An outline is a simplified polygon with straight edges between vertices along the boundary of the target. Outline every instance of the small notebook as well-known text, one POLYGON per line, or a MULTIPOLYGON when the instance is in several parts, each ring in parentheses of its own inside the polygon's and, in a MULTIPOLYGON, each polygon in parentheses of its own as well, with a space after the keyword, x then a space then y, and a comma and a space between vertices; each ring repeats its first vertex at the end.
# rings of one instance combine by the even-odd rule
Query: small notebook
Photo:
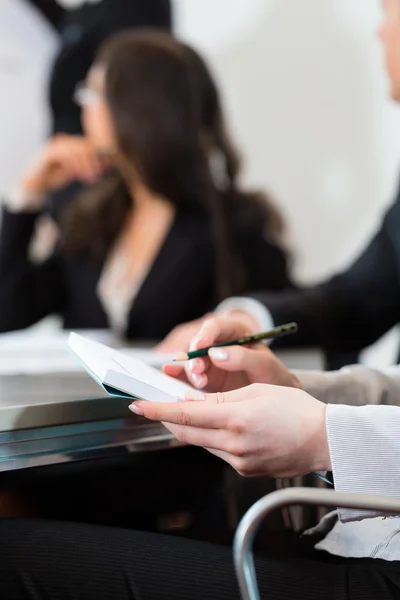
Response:
POLYGON ((168 376, 154 368, 138 360, 126 356, 122 353, 98 342, 93 341, 75 333, 70 333, 68 340, 68 347, 96 382, 109 394, 115 396, 159 402, 175 402, 177 398, 194 389, 189 385, 168 376))

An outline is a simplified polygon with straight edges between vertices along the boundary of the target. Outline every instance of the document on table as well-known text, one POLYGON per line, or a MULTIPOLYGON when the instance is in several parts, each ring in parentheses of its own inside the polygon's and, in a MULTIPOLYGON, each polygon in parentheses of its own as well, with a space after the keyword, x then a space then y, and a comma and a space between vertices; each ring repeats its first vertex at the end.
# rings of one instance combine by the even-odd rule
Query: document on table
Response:
MULTIPOLYGON (((44 374, 49 373, 76 373, 80 371, 79 366, 69 352, 67 346, 69 332, 61 331, 53 332, 49 334, 27 331, 3 334, 0 335, 0 375, 44 374)), ((130 347, 122 349, 125 355, 154 367, 159 367, 171 361, 174 355, 156 353, 153 349, 147 348, 130 347)), ((84 330, 84 335, 89 339, 115 347, 121 348, 121 344, 110 332, 102 330, 84 330)))

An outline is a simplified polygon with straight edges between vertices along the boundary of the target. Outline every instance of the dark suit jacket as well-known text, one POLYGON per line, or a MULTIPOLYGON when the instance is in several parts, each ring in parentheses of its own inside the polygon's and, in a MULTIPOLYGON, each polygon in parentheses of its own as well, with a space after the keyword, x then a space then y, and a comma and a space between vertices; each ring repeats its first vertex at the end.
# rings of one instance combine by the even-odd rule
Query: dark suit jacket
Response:
POLYGON ((278 346, 306 346, 321 345, 330 356, 345 353, 342 363, 354 360, 360 350, 372 344, 391 328, 400 321, 400 189, 396 201, 386 213, 380 229, 361 254, 348 269, 319 285, 277 294, 262 293, 254 295, 263 302, 271 312, 276 323, 294 320, 299 323, 299 334, 281 340, 278 346))
POLYGON ((33 5, 49 22, 52 26, 58 29, 66 11, 56 0, 27 0, 28 3, 33 5))
POLYGON ((50 103, 53 115, 53 132, 81 133, 80 108, 73 103, 73 96, 76 84, 85 79, 87 73, 101 44, 111 35, 125 29, 135 27, 160 27, 170 29, 172 25, 170 0, 103 0, 98 4, 88 3, 77 9, 63 12, 52 0, 30 0, 61 33, 61 47, 53 67, 50 83, 50 103))
MULTIPOLYGON (((38 215, 11 213, 4 209, 0 238, 0 332, 24 328, 36 322, 47 315, 56 313, 62 315, 65 327, 69 329, 108 327, 107 317, 97 296, 96 289, 103 266, 84 256, 73 256, 57 253, 41 265, 33 265, 28 259, 28 248, 38 215)), ((200 316, 212 309, 216 301, 215 256, 207 221, 194 214, 178 213, 168 235, 139 292, 130 311, 127 337, 133 338, 159 339, 166 335, 175 325, 200 316)), ((242 225, 236 235, 248 279, 248 285, 254 289, 282 289, 290 284, 286 263, 286 257, 281 249, 265 240, 261 226, 249 228, 242 225)))

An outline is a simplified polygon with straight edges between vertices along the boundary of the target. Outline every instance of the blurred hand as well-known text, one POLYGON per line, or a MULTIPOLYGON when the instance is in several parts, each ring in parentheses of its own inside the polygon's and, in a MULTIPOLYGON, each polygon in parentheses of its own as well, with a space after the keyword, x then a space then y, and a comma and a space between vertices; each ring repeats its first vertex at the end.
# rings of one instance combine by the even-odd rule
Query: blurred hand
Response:
MULTIPOLYGON (((171 403, 161 403, 141 401, 133 403, 130 408, 133 412, 152 420, 160 421, 182 442, 203 447, 227 462, 243 476, 292 477, 315 471, 331 470, 325 423, 326 405, 313 398, 301 390, 260 384, 256 384, 231 392, 206 395, 203 400, 171 403)), ((185 400, 200 400, 199 394, 193 394, 185 400)))
MULTIPOLYGON (((182 379, 187 379, 194 387, 215 392, 223 392, 233 390, 254 383, 268 383, 283 386, 300 388, 300 382, 264 344, 256 344, 251 347, 239 346, 230 346, 223 348, 211 348, 207 357, 190 360, 183 366, 179 364, 168 365, 164 367, 164 372, 171 376, 182 379)), ((206 320, 190 344, 190 350, 203 348, 216 343, 221 343, 254 333, 256 327, 247 320, 240 320, 236 317, 216 317, 206 320)))
POLYGON ((163 353, 170 353, 186 351, 189 349, 189 344, 199 330, 204 321, 212 315, 208 314, 200 318, 189 322, 183 323, 177 326, 156 346, 155 351, 163 353))
POLYGON ((98 179, 105 167, 105 160, 97 155, 96 151, 90 142, 82 136, 74 135, 58 134, 49 140, 43 149, 36 163, 22 180, 22 189, 26 196, 34 198, 43 197, 55 190, 63 187, 73 181, 80 181, 91 184, 98 179))

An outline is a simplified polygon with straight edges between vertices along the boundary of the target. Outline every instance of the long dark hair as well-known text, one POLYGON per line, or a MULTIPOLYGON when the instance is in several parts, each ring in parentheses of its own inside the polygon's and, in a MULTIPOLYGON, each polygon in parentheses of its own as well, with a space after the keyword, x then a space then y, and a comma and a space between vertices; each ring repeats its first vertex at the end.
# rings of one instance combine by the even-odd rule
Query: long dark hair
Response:
MULTIPOLYGON (((188 211, 208 220, 215 246, 216 262, 217 299, 245 289, 244 271, 237 252, 235 234, 237 220, 264 228, 278 241, 283 224, 276 211, 263 196, 242 192, 238 188, 239 159, 226 133, 217 88, 205 64, 195 51, 162 31, 128 31, 111 38, 100 50, 96 62, 105 67, 105 96, 111 115, 119 149, 127 164, 132 166, 143 182, 153 192, 166 198, 179 210, 188 211), (212 162, 218 159, 218 169, 212 162)), ((104 259, 120 233, 132 204, 124 179, 118 171, 106 175, 94 186, 80 195, 66 212, 63 249, 70 252, 85 252, 100 260, 104 259)))

